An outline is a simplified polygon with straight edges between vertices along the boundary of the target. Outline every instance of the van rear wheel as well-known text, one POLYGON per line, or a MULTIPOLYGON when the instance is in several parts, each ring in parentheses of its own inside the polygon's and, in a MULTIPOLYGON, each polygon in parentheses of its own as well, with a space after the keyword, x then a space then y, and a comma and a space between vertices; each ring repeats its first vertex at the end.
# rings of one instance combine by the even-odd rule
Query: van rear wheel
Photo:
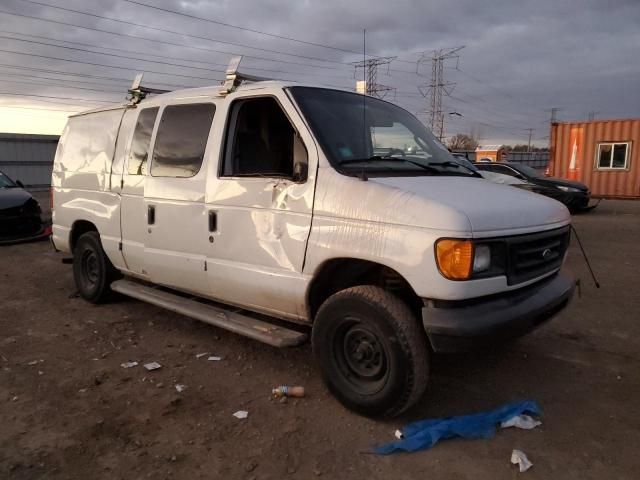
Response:
POLYGON ((108 300, 112 294, 110 287, 111 282, 117 278, 119 274, 106 255, 102 247, 99 234, 93 231, 82 234, 77 242, 73 252, 73 266, 74 280, 77 288, 82 298, 92 303, 102 303, 108 300))
POLYGON ((417 402, 424 392, 428 378, 429 354, 425 335, 419 323, 407 305, 394 295, 376 286, 358 286, 338 292, 325 301, 318 311, 312 331, 312 343, 314 352, 319 362, 323 378, 329 389, 339 401, 347 407, 361 414, 374 417, 398 415, 417 402))

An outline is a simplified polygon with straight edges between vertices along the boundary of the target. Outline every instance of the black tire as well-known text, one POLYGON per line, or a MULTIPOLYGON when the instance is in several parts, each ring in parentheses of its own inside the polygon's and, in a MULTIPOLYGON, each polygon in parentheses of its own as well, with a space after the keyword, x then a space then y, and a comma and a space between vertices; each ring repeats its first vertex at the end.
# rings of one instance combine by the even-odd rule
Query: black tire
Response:
POLYGON ((318 311, 312 330, 312 346, 320 365, 322 376, 330 391, 346 407, 366 416, 375 417, 390 417, 398 415, 417 402, 424 392, 428 381, 429 353, 425 334, 415 316, 404 302, 392 294, 376 286, 357 286, 338 292, 325 301, 318 311))
POLYGON ((119 273, 115 268, 106 255, 103 250, 98 232, 93 231, 82 234, 77 242, 73 252, 73 266, 74 280, 80 296, 91 303, 103 303, 113 296, 110 287, 111 282, 119 277, 119 273))

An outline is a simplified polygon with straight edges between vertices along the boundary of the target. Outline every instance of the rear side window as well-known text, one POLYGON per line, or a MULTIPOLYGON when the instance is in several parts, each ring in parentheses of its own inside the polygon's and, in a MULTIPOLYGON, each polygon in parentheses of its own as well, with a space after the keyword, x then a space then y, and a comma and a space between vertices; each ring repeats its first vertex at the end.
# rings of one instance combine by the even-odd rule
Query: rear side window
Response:
POLYGON ((139 114, 134 132, 128 162, 128 173, 131 175, 145 175, 151 137, 156 118, 158 111, 158 107, 141 110, 139 114))
POLYGON ((164 109, 156 137, 151 168, 151 175, 161 177, 191 177, 197 174, 201 167, 205 149, 216 107, 210 103, 197 104, 173 105, 164 109))

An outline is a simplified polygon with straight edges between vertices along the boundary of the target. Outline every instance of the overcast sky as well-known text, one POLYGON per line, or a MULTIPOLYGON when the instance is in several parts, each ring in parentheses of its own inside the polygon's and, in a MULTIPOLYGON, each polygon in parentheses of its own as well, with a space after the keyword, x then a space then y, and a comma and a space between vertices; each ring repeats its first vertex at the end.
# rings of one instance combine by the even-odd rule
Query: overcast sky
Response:
POLYGON ((245 55, 242 65, 255 75, 355 88, 354 68, 348 64, 362 59, 363 32, 366 28, 367 54, 398 57, 390 65, 379 69, 377 82, 397 89, 385 97, 418 114, 428 108, 428 102, 420 93, 419 86, 429 83, 430 62, 415 70, 422 51, 429 57, 434 49, 464 46, 457 59, 446 62, 445 79, 457 85, 444 100, 444 111, 463 115, 447 115, 446 135, 473 132, 480 135, 482 143, 526 143, 530 127, 537 145, 546 145, 551 107, 558 107, 560 120, 585 119, 593 111, 597 118, 640 117, 640 0, 492 0, 396 0, 392 1, 362 0, 263 0, 259 1, 135 0, 162 8, 302 41, 296 41, 203 21, 120 0, 0 0, 0 112, 0 131, 26 131, 34 133, 59 133, 67 112, 121 100, 136 71, 145 71, 145 83, 168 88, 217 84, 232 53, 245 55), (89 13, 94 17, 47 6, 43 4, 89 13))

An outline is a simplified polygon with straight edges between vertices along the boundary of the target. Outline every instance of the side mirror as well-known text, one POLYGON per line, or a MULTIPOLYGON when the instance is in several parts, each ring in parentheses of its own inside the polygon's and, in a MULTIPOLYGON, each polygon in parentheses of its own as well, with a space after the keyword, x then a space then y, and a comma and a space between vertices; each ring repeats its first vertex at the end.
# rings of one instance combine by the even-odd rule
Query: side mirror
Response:
POLYGON ((293 181, 297 183, 302 183, 307 180, 308 170, 308 165, 306 161, 299 161, 294 164, 293 177, 293 181))
POLYGON ((15 182, 20 188, 24 188, 24 184, 19 180, 16 180, 15 182))

